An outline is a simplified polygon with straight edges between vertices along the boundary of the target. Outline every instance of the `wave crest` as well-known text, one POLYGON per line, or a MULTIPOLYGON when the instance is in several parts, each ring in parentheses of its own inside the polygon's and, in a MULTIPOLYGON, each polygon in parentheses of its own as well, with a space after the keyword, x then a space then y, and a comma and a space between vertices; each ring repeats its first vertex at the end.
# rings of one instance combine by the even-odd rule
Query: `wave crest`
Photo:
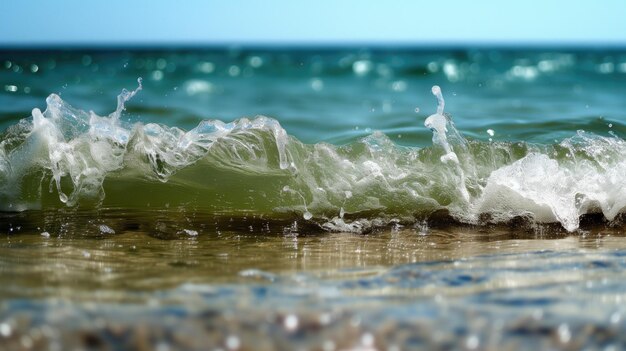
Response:
POLYGON ((328 230, 361 231, 375 223, 421 220, 442 209, 460 222, 476 224, 505 222, 517 217, 529 217, 540 223, 559 222, 568 232, 578 229, 580 215, 600 213, 610 222, 626 211, 626 142, 615 135, 604 137, 582 132, 557 144, 546 145, 465 140, 443 110, 443 99, 440 89, 432 88, 439 101, 439 108, 424 124, 433 131, 433 147, 421 148, 396 146, 384 133, 376 132, 362 139, 343 146, 320 143, 308 145, 287 134, 277 121, 268 117, 244 118, 228 123, 217 120, 206 120, 190 131, 155 123, 127 123, 120 119, 125 103, 141 89, 141 83, 135 91, 121 93, 116 110, 107 117, 73 108, 56 95, 49 95, 45 112, 34 109, 31 117, 9 128, 2 136, 0 144, 0 207, 6 212, 67 206, 89 208, 176 208, 214 213, 251 213, 270 217, 274 214, 299 213, 328 230))

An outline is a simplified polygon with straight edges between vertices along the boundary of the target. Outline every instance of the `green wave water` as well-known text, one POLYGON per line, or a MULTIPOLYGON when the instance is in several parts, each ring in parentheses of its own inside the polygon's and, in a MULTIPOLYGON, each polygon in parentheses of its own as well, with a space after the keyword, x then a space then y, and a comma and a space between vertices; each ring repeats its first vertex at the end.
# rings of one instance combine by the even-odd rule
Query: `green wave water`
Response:
POLYGON ((423 148, 399 146, 380 131, 340 147, 327 143, 305 144, 287 133, 277 120, 262 116, 225 123, 219 120, 205 120, 189 131, 156 123, 129 123, 121 120, 124 104, 141 90, 141 79, 137 90, 120 93, 117 109, 107 117, 73 108, 54 93, 48 97, 46 111, 34 109, 31 117, 9 128, 2 138, 0 153, 1 202, 3 211, 42 210, 66 206, 83 208, 162 209, 176 208, 188 212, 235 214, 287 217, 294 212, 330 231, 361 231, 374 225, 385 225, 392 222, 416 223, 443 209, 461 223, 482 224, 506 222, 519 217, 540 223, 559 222, 568 232, 577 229, 581 215, 600 212, 608 222, 614 222, 626 208, 626 142, 614 134, 606 137, 580 131, 574 136, 552 145, 466 140, 444 112, 444 103, 439 86, 432 87, 439 101, 437 112, 426 119, 425 124, 433 133, 433 146, 423 148))
POLYGON ((0 50, 0 234, 0 349, 259 349, 263 350, 338 349, 618 349, 624 344, 626 167, 626 99, 626 52, 622 49, 462 49, 199 48, 159 50, 0 50))

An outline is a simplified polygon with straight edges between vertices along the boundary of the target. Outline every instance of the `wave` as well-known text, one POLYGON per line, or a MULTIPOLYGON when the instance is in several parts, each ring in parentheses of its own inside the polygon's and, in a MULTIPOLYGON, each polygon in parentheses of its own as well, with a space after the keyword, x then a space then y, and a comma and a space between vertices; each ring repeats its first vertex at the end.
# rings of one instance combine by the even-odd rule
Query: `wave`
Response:
POLYGON ((550 145, 521 142, 483 142, 464 138, 444 110, 444 100, 439 87, 432 87, 438 102, 437 112, 426 119, 425 126, 433 131, 433 145, 425 148, 399 146, 380 131, 340 147, 327 143, 305 144, 288 134, 276 120, 268 117, 244 118, 228 123, 217 120, 205 120, 189 131, 157 123, 132 123, 121 120, 125 103, 142 89, 139 79, 139 88, 120 93, 116 110, 106 117, 74 108, 55 94, 48 96, 46 110, 33 109, 32 115, 7 129, 0 139, 0 211, 42 210, 66 207, 76 208, 169 209, 218 214, 252 214, 269 218, 295 214, 328 230, 359 232, 376 223, 418 222, 444 210, 457 222, 479 225, 508 222, 517 218, 526 218, 538 223, 559 223, 568 231, 578 230, 583 214, 601 214, 607 222, 616 221, 626 210, 626 142, 614 134, 602 136, 580 131, 571 137, 550 145))

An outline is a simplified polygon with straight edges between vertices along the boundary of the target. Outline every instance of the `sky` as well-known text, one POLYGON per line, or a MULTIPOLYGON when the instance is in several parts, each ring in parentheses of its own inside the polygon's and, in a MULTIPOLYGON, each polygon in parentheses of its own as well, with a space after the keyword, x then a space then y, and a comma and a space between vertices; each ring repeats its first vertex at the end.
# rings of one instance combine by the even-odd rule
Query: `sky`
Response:
POLYGON ((626 45, 626 0, 599 0, 595 1, 561 0, 478 0, 474 1, 450 0, 433 1, 387 0, 383 1, 329 0, 302 1, 292 0, 203 0, 4 0, 0 6, 0 46, 79 45, 254 44, 344 44, 348 43, 403 44, 455 44, 472 43, 525 44, 531 43, 594 44, 600 45, 609 44, 626 45))

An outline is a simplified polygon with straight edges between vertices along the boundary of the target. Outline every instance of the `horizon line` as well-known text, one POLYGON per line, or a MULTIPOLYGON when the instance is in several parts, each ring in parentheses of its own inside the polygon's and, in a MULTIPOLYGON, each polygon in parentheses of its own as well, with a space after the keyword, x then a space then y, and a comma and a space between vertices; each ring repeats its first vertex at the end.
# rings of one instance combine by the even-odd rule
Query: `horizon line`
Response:
POLYGON ((58 42, 0 43, 0 50, 58 50, 69 49, 73 50, 86 49, 113 49, 127 50, 174 49, 255 49, 380 49, 395 48, 402 49, 474 49, 478 48, 509 49, 608 49, 626 49, 626 41, 532 41, 534 40, 513 42, 481 40, 471 41, 387 41, 372 41, 306 41, 302 42, 280 41, 181 41, 176 42, 158 41, 117 42, 113 41, 91 42, 76 41, 72 42, 58 42))

